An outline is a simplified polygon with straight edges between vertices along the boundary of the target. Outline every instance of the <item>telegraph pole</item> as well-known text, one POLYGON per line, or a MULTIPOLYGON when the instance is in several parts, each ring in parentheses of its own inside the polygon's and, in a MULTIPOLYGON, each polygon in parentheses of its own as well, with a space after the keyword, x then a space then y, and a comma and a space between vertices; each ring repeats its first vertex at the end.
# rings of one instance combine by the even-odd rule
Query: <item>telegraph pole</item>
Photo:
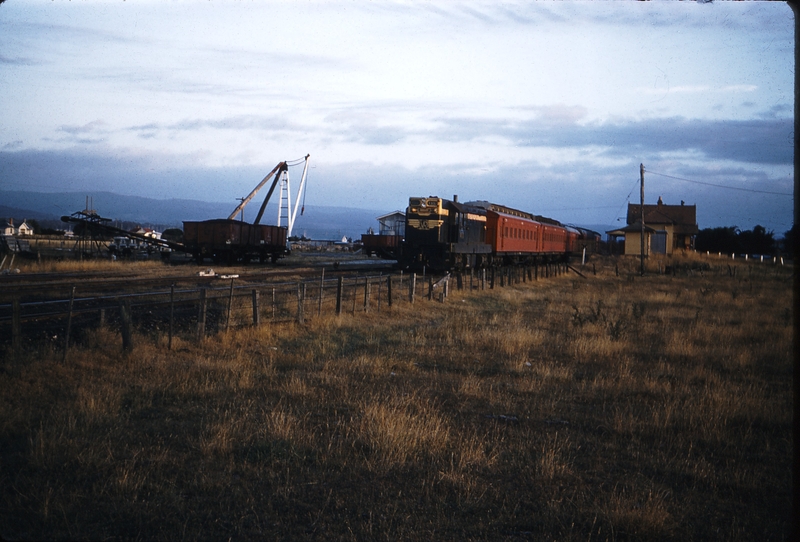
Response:
POLYGON ((645 257, 645 238, 644 207, 644 166, 640 162, 640 198, 641 202, 640 207, 641 234, 640 245, 640 273, 643 277, 645 273, 644 261, 645 257))

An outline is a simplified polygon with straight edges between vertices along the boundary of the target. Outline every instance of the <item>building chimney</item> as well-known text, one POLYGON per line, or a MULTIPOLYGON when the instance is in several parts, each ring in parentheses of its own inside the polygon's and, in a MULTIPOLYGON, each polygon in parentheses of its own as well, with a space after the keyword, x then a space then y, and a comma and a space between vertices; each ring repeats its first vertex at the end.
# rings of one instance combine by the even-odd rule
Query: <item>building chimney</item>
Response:
POLYGON ((685 204, 684 200, 681 200, 681 206, 684 206, 685 204))
POLYGON ((456 204, 458 201, 458 196, 456 195, 453 196, 453 200, 456 204))
POLYGON ((659 205, 663 205, 662 197, 660 196, 659 196, 657 204, 659 205))

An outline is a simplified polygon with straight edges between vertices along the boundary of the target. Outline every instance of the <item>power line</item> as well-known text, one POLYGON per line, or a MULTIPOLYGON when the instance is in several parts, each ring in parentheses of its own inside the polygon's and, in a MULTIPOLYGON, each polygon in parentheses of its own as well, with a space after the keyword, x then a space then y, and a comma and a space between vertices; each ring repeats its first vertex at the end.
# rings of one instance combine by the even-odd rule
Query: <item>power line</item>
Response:
POLYGON ((697 184, 721 188, 757 193, 776 195, 793 196, 793 193, 785 193, 761 190, 729 186, 711 183, 692 180, 655 172, 648 169, 647 173, 678 180, 697 184))
POLYGON ((630 197, 635 189, 639 185, 640 181, 638 178, 634 183, 628 195, 623 203, 619 208, 619 209, 615 214, 612 220, 612 224, 616 222, 622 211, 626 204, 630 203, 630 197))

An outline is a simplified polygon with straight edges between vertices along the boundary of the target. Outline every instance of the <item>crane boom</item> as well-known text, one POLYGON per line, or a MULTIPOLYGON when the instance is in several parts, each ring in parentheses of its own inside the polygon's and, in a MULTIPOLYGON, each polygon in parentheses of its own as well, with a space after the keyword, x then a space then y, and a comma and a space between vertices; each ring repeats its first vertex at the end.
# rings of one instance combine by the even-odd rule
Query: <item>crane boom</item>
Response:
POLYGON ((287 168, 286 162, 280 162, 270 173, 266 175, 262 181, 256 186, 246 198, 245 197, 228 218, 228 220, 233 220, 236 216, 266 183, 273 174, 277 172, 272 188, 269 193, 267 200, 271 195, 281 171, 287 168))

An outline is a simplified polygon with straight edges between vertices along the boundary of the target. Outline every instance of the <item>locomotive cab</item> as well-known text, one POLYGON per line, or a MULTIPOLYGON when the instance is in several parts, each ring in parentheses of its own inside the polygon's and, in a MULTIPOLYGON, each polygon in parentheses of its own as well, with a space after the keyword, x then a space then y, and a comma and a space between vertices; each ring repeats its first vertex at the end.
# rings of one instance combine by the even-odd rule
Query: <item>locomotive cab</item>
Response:
POLYGON ((431 196, 427 198, 410 198, 406 214, 406 246, 411 249, 403 252, 414 256, 405 262, 408 267, 421 268, 449 269, 455 267, 471 267, 482 263, 480 255, 490 253, 491 247, 486 243, 485 228, 486 219, 484 210, 463 205, 458 202, 431 196))

